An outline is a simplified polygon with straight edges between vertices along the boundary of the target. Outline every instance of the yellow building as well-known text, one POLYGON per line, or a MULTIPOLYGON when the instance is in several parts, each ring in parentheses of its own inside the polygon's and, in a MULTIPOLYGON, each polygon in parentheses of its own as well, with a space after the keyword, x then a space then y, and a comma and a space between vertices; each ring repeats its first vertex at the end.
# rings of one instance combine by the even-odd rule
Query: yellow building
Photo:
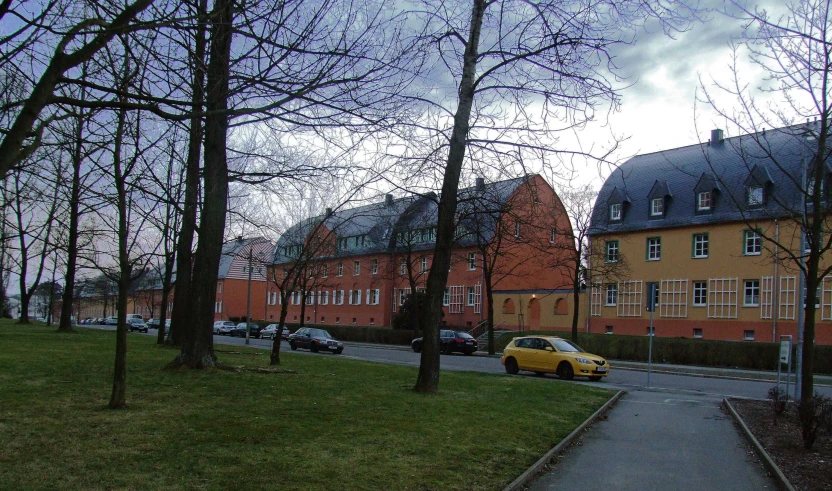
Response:
MULTIPOLYGON (((798 289, 799 272, 791 257, 800 257, 802 229, 792 217, 803 202, 803 162, 807 161, 806 127, 789 127, 753 135, 723 139, 721 130, 714 130, 708 143, 637 156, 623 164, 606 181, 594 206, 590 238, 597 253, 590 260, 589 332, 647 336, 649 330, 648 293, 654 286, 658 291, 658 306, 653 314, 655 336, 774 342, 783 334, 797 335, 798 310, 804 303, 798 289)), ((816 316, 816 342, 832 345, 832 277, 825 277, 819 287, 816 316)), ((827 203, 831 169, 822 169, 826 184, 823 199, 827 203)))

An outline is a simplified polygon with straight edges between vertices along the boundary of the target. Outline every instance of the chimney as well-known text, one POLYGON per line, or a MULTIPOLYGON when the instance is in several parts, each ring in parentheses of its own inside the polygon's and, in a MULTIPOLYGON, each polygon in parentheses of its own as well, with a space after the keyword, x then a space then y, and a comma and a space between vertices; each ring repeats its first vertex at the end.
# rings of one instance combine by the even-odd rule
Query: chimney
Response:
POLYGON ((388 206, 388 207, 393 205, 393 195, 391 194, 386 194, 385 197, 385 205, 388 206))
POLYGON ((326 209, 325 216, 327 217, 331 216, 333 211, 331 207, 327 207, 326 209))
POLYGON ((485 185, 484 178, 480 177, 478 177, 475 182, 476 184, 476 190, 479 191, 484 191, 485 187, 485 185))
POLYGON ((710 141, 712 145, 720 143, 723 141, 723 130, 721 129, 714 129, 712 130, 711 131, 711 137, 710 141))

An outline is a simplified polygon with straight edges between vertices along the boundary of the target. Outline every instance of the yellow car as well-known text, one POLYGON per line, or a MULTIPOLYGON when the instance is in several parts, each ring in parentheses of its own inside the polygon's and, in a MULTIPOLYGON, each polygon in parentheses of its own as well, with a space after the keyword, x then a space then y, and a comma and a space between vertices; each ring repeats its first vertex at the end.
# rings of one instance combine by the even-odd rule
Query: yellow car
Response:
POLYGON ((569 380, 576 376, 584 376, 593 381, 597 381, 609 374, 609 365, 603 357, 587 353, 570 341, 558 337, 544 336, 526 336, 512 339, 505 348, 501 360, 508 374, 516 374, 521 370, 531 371, 539 375, 546 373, 555 373, 562 379, 569 380))

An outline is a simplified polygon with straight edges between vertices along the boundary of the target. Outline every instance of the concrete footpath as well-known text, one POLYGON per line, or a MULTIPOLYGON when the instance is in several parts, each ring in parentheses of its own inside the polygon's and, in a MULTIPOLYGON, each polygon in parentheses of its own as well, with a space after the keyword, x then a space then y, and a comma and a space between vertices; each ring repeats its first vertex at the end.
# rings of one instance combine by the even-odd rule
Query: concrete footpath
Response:
POLYGON ((639 390, 624 395, 608 413, 607 419, 598 421, 583 436, 579 444, 568 450, 564 456, 527 488, 535 491, 572 489, 629 490, 773 490, 778 489, 729 416, 720 409, 721 400, 715 397, 683 395, 661 391, 639 390))

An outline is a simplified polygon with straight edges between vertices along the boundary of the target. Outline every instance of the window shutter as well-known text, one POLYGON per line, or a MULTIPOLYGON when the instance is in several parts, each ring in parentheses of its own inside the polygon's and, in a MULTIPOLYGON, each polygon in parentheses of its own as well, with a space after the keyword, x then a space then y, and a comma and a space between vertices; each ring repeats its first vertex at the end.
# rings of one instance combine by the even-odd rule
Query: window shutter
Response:
POLYGON ((371 304, 370 291, 370 289, 367 289, 366 294, 366 304, 369 305, 371 304))
POLYGON ((353 290, 349 290, 349 304, 352 305, 353 305, 353 290))

